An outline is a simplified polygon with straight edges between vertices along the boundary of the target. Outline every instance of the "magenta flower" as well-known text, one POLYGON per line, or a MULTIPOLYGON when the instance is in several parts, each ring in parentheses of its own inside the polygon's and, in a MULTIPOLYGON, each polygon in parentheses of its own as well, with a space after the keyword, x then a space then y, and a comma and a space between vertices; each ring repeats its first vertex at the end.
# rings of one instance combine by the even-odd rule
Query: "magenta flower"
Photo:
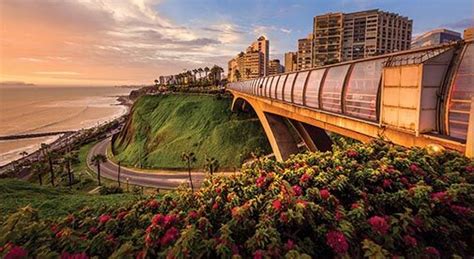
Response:
POLYGON ((289 239, 288 239, 284 246, 284 247, 287 251, 292 250, 295 248, 295 244, 293 240, 289 239))
POLYGON ((163 246, 165 246, 169 244, 174 241, 178 237, 179 233, 178 229, 174 228, 176 227, 172 227, 166 231, 164 235, 160 240, 160 244, 163 246))
POLYGON ((305 173, 306 174, 304 174, 300 177, 300 181, 301 183, 305 183, 309 181, 310 179, 311 181, 311 176, 305 173))
POLYGON ((79 253, 71 254, 67 252, 63 252, 60 258, 63 259, 89 259, 89 258, 85 252, 79 253))
POLYGON ((384 179, 383 182, 383 187, 386 188, 390 188, 392 183, 393 182, 389 179, 384 179))
POLYGON ((465 216, 469 215, 472 211, 470 208, 462 206, 456 205, 451 205, 450 207, 453 212, 460 215, 465 216))
POLYGON ((14 246, 16 245, 12 246, 8 252, 5 256, 4 258, 7 259, 15 259, 26 258, 28 255, 27 251, 23 248, 19 246, 14 246))
POLYGON ((437 193, 432 193, 431 195, 431 199, 435 201, 443 202, 447 200, 447 196, 446 192, 435 192, 437 193))
POLYGON ((296 185, 295 184, 292 188, 293 192, 294 192, 295 196, 299 196, 302 195, 302 188, 300 186, 296 185))
POLYGON ((277 211, 280 211, 282 206, 281 201, 279 200, 274 200, 272 203, 273 208, 277 211))
POLYGON ((169 226, 173 224, 176 220, 177 219, 176 215, 170 214, 165 216, 164 215, 163 222, 165 226, 169 226))
POLYGON ((405 235, 403 238, 405 244, 410 247, 415 247, 417 246, 417 242, 416 238, 413 237, 409 235, 405 235))
POLYGON ((359 154, 357 151, 353 150, 348 150, 346 153, 347 156, 351 158, 356 158, 359 154))
POLYGON ((338 254, 342 254, 346 253, 349 247, 349 245, 343 233, 339 231, 334 230, 329 232, 326 235, 326 244, 333 249, 334 252, 338 254))
POLYGON ((329 198, 330 194, 330 193, 327 189, 323 189, 321 190, 320 191, 320 195, 322 199, 327 200, 329 198))
POLYGON ((439 257, 440 257, 440 253, 439 252, 436 248, 432 247, 426 247, 424 250, 425 254, 434 256, 439 257))
POLYGON ((260 250, 258 250, 254 252, 253 257, 255 259, 263 259, 264 257, 264 251, 260 250))
POLYGON ((389 226, 385 218, 378 216, 372 216, 368 221, 368 222, 371 226, 373 231, 380 233, 381 235, 385 235, 389 229, 389 226))
POLYGON ((265 185, 265 177, 263 176, 261 176, 257 178, 256 182, 256 186, 260 188, 263 187, 264 183, 265 185))
POLYGON ((99 218, 99 223, 104 224, 108 222, 111 218, 111 216, 107 214, 102 214, 99 218))
POLYGON ((152 225, 161 225, 161 222, 162 224, 164 219, 163 215, 159 214, 156 214, 152 219, 152 225))

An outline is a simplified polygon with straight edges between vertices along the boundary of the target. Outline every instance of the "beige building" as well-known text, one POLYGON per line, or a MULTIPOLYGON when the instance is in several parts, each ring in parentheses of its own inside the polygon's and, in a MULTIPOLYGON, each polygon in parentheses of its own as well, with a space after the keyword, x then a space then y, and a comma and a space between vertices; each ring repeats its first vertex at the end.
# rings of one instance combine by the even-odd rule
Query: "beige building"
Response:
POLYGON ((299 39, 298 42, 297 63, 297 70, 299 70, 308 69, 313 67, 312 57, 313 47, 313 34, 309 34, 307 38, 299 39))
POLYGON ((468 27, 470 28, 466 28, 463 33, 463 39, 466 40, 473 40, 474 38, 474 27, 468 27))
POLYGON ((269 71, 269 41, 263 36, 261 36, 247 48, 245 53, 242 52, 228 62, 228 79, 231 83, 239 80, 243 80, 256 78, 261 77, 268 75, 269 71))
POLYGON ((295 52, 289 52, 285 53, 285 72, 291 72, 296 71, 297 67, 297 53, 295 52))
POLYGON ((313 59, 314 66, 318 66, 384 54, 399 51, 410 49, 413 22, 406 17, 394 13, 384 12, 377 9, 364 11, 344 14, 345 13, 330 13, 314 17, 313 30, 314 36, 313 59))
POLYGON ((274 75, 279 74, 285 72, 285 71, 284 67, 280 64, 280 60, 278 59, 274 59, 269 62, 269 71, 268 75, 274 75))

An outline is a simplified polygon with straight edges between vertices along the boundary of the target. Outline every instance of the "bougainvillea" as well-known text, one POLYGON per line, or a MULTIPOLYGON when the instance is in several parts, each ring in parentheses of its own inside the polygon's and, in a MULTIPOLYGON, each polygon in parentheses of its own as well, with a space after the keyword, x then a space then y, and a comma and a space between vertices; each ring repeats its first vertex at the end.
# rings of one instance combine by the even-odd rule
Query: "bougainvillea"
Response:
POLYGON ((420 148, 408 149, 377 140, 370 144, 353 144, 342 148, 336 146, 332 152, 320 152, 297 155, 282 163, 260 158, 237 175, 225 176, 210 176, 204 181, 200 190, 194 193, 185 188, 156 197, 144 198, 129 206, 119 208, 105 207, 100 211, 85 209, 58 221, 41 220, 34 209, 24 208, 11 215, 0 230, 0 256, 28 256, 40 258, 56 257, 69 258, 108 257, 121 258, 125 256, 139 258, 228 257, 260 258, 288 256, 292 258, 309 257, 387 257, 428 258, 460 256, 469 257, 473 255, 474 211, 474 161, 449 150, 435 156, 420 148))

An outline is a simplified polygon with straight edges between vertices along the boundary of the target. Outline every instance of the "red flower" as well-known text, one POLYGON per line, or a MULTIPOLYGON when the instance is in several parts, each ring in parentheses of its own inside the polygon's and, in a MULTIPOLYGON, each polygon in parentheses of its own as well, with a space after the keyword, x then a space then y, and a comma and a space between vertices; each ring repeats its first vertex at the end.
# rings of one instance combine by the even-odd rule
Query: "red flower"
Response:
POLYGON ((470 166, 466 166, 466 168, 465 168, 467 172, 471 173, 474 172, 474 166, 468 165, 470 166))
POLYGON ((262 250, 258 250, 254 252, 253 257, 255 259, 263 259, 264 257, 264 252, 262 250))
POLYGON ((356 209, 360 207, 359 203, 356 202, 351 205, 351 209, 356 209))
POLYGON ((424 250, 425 254, 430 255, 437 256, 435 257, 440 257, 440 253, 439 252, 436 248, 432 247, 426 247, 424 250))
POLYGON ((311 176, 306 173, 304 173, 300 178, 300 182, 303 183, 305 183, 309 181, 310 179, 311 181, 311 176))
POLYGON ((99 233, 98 232, 98 231, 96 227, 90 227, 89 230, 90 233, 93 234, 99 233))
POLYGON ((341 254, 346 253, 349 247, 348 243, 343 233, 339 231, 334 230, 329 232, 326 235, 326 244, 333 249, 334 253, 341 254))
POLYGON ((392 183, 393 182, 389 179, 384 179, 383 183, 383 187, 386 188, 390 188, 392 183))
POLYGON ((104 224, 108 222, 111 218, 111 216, 107 214, 102 214, 99 218, 99 223, 104 224))
POLYGON ((153 199, 154 200, 150 200, 147 204, 147 207, 151 209, 157 209, 159 206, 159 204, 157 200, 153 199))
POLYGON ((417 174, 424 175, 424 171, 420 168, 416 164, 412 163, 409 168, 410 168, 410 171, 415 174, 417 174))
POLYGON ((163 219, 163 222, 165 226, 169 226, 173 224, 176 221, 177 217, 175 215, 171 214, 170 215, 166 215, 163 219))
POLYGON ((442 202, 447 201, 447 196, 446 192, 436 192, 431 194, 431 198, 432 200, 442 202))
POLYGON ((416 238, 413 237, 409 235, 405 235, 403 238, 405 244, 410 247, 415 247, 417 246, 417 242, 416 238))
POLYGON ((378 216, 372 216, 368 221, 368 222, 371 226, 373 230, 374 231, 378 232, 383 235, 385 235, 389 229, 389 226, 385 218, 378 216))
POLYGON ((337 212, 336 210, 335 217, 336 221, 340 221, 343 217, 344 215, 338 210, 337 212))
POLYGON ((329 198, 330 194, 330 193, 327 189, 323 189, 321 190, 320 191, 320 195, 322 199, 327 200, 329 198))
POLYGON ((57 232, 55 236, 57 238, 61 238, 63 234, 63 231, 61 230, 57 232))
POLYGON ((15 245, 11 247, 9 251, 5 256, 4 258, 7 259, 15 259, 26 258, 28 255, 27 251, 23 248, 19 246, 15 246, 15 245))
POLYGON ((279 216, 280 221, 284 222, 282 223, 286 223, 288 222, 288 218, 287 213, 283 212, 281 213, 280 214, 280 218, 279 216))
POLYGON ((152 225, 161 225, 162 222, 163 224, 163 219, 164 219, 163 215, 159 214, 156 214, 152 219, 152 225))
POLYGON ((219 194, 223 191, 222 190, 221 188, 217 188, 216 191, 217 194, 219 194))
POLYGON ((272 203, 273 208, 277 211, 280 211, 282 206, 281 201, 279 200, 274 200, 272 203))
POLYGON ((198 216, 198 212, 196 210, 192 210, 188 212, 188 217, 192 219, 196 219, 198 216))
POLYGON ((257 178, 256 182, 256 186, 260 188, 263 187, 264 183, 265 185, 265 179, 267 179, 263 176, 261 176, 257 178))
POLYGON ((295 184, 292 188, 293 192, 294 192, 295 196, 299 196, 302 195, 302 188, 300 186, 296 185, 295 184))
POLYGON ((408 179, 405 177, 401 177, 400 180, 401 183, 405 185, 408 185, 409 183, 408 179))
POLYGON ((178 237, 179 233, 178 229, 174 228, 176 227, 172 227, 166 231, 164 235, 160 240, 160 244, 163 246, 165 246, 172 242, 173 241, 178 237))
POLYGON ((121 220, 129 213, 126 211, 121 211, 123 212, 119 212, 116 217, 117 220, 121 220))
POLYGON ((67 252, 63 252, 60 258, 63 259, 87 259, 89 258, 85 252, 79 253, 71 254, 67 252))
POLYGON ((348 150, 346 153, 347 156, 351 158, 356 158, 359 154, 357 151, 353 150, 348 150))
POLYGON ((295 245, 293 240, 289 239, 288 239, 285 245, 284 246, 284 247, 287 251, 292 250, 295 248, 295 245))
POLYGON ((219 204, 216 202, 215 202, 212 207, 212 210, 217 210, 219 208, 219 204))
POLYGON ((469 215, 472 211, 471 209, 463 206, 455 205, 451 205, 450 207, 453 212, 460 215, 465 216, 469 215))

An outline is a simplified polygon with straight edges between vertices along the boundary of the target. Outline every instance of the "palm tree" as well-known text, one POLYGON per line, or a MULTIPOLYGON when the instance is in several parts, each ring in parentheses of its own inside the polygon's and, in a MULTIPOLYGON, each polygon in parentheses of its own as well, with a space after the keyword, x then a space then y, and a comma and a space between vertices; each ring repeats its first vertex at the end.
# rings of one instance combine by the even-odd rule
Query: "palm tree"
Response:
POLYGON ((101 154, 97 154, 93 156, 91 160, 92 160, 93 164, 97 167, 97 169, 98 185, 101 186, 101 174, 100 167, 101 163, 103 163, 107 161, 107 159, 105 155, 101 154))
POLYGON ((43 183, 42 178, 42 174, 46 169, 46 168, 45 164, 40 161, 36 161, 32 166, 32 171, 38 175, 39 184, 42 185, 43 183))
POLYGON ((23 157, 23 158, 27 156, 28 154, 28 152, 24 151, 20 152, 19 155, 23 157))
POLYGON ((72 185, 73 177, 71 165, 73 162, 77 161, 77 156, 74 154, 70 152, 63 157, 63 158, 66 168, 68 174, 69 186, 70 188, 72 185))
POLYGON ((48 162, 51 179, 50 179, 52 187, 53 186, 54 186, 55 175, 54 174, 54 168, 53 161, 56 157, 57 156, 55 152, 54 152, 49 149, 51 147, 47 144, 43 143, 42 142, 40 150, 42 151, 44 158, 46 158, 48 162))
POLYGON ((191 167, 191 163, 193 163, 197 160, 194 153, 192 152, 183 152, 181 156, 182 161, 185 161, 187 164, 188 171, 190 183, 192 191, 193 192, 194 192, 193 183, 192 184, 191 167))
POLYGON ((201 68, 198 69, 199 77, 199 81, 203 80, 202 79, 201 73, 205 71, 201 68))
POLYGON ((193 69, 192 73, 193 71, 193 81, 196 82, 197 81, 197 77, 196 76, 198 72, 198 70, 197 69, 193 69))
POLYGON ((207 79, 208 74, 210 70, 208 67, 206 67, 204 68, 205 74, 205 78, 207 79))
POLYGON ((154 80, 155 86, 158 86, 159 81, 156 79, 154 80))
POLYGON ((212 175, 213 175, 213 173, 217 172, 219 165, 219 161, 214 158, 213 157, 209 158, 206 157, 205 162, 206 160, 205 166, 206 170, 212 175))

